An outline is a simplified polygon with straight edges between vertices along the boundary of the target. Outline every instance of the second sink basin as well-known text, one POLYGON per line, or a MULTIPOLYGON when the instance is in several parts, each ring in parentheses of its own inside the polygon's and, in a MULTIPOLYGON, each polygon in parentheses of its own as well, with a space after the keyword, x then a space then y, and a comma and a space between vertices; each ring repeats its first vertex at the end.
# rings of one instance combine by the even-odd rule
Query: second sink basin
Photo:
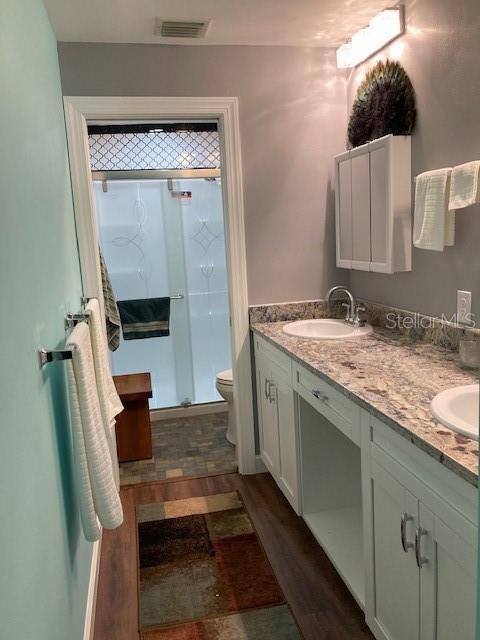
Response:
POLYGON ((333 340, 357 338, 370 334, 374 329, 369 325, 361 327, 352 327, 342 320, 332 319, 312 319, 310 320, 303 320, 290 323, 282 329, 286 334, 297 337, 315 339, 328 339, 333 340))
POLYGON ((441 423, 450 429, 473 439, 479 440, 479 388, 478 384, 461 386, 448 389, 438 394, 431 402, 431 411, 435 418, 441 423))

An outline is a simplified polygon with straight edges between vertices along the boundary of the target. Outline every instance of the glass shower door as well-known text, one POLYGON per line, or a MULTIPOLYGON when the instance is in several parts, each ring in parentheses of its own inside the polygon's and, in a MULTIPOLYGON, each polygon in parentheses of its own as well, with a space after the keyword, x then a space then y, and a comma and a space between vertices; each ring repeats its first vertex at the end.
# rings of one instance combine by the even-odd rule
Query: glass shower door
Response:
POLYGON ((173 180, 170 184, 163 185, 166 217, 174 210, 179 211, 182 222, 184 266, 187 285, 187 311, 190 330, 195 404, 222 400, 215 388, 216 374, 231 367, 230 320, 221 179, 217 178, 213 179, 196 179, 173 180))
POLYGON ((168 186, 170 182, 162 181, 157 184, 159 189, 165 241, 162 248, 165 254, 168 282, 171 300, 170 322, 172 343, 175 363, 175 382, 177 398, 177 405, 188 406, 194 402, 194 388, 191 337, 188 307, 189 302, 183 239, 183 223, 179 201, 170 200, 168 186))
POLYGON ((108 180, 106 192, 101 182, 93 182, 100 242, 117 300, 171 296, 170 337, 125 341, 122 336, 118 350, 111 354, 113 374, 149 371, 152 377, 152 409, 220 400, 215 388, 215 376, 218 371, 231 367, 230 336, 221 186, 219 181, 197 178, 185 180, 108 180))

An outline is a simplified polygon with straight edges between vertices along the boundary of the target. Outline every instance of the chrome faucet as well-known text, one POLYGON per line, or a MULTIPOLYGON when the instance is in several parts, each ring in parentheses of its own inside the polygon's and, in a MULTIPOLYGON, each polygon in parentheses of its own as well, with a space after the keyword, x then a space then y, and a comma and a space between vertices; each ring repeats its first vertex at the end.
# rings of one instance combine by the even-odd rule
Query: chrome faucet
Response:
POLYGON ((366 310, 364 306, 357 303, 353 294, 345 287, 340 285, 332 287, 327 293, 325 299, 329 308, 332 295, 338 292, 342 292, 348 297, 349 301, 348 303, 342 303, 342 306, 347 308, 347 314, 346 312, 345 322, 356 327, 364 326, 365 322, 360 317, 360 313, 366 310))

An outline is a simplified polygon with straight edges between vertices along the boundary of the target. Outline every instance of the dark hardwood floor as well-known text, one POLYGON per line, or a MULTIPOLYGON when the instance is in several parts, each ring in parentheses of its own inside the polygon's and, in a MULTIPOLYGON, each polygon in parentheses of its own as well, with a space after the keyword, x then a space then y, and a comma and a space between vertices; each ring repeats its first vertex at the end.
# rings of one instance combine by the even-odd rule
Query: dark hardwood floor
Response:
POLYGON ((139 640, 138 628, 137 557, 135 508, 138 504, 225 492, 236 489, 240 492, 283 591, 306 640, 374 640, 364 621, 363 614, 301 518, 297 517, 269 474, 246 476, 229 474, 202 478, 177 480, 122 488, 121 493, 124 510, 124 524, 117 530, 104 532, 102 546, 94 640, 139 640))

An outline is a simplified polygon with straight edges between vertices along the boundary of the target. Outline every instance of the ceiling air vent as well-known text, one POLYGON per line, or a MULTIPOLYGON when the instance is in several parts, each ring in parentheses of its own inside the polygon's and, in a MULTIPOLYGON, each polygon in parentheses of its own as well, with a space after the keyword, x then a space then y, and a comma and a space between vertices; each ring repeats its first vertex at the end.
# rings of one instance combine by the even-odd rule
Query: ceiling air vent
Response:
POLYGON ((205 36, 210 23, 208 20, 195 21, 175 20, 166 20, 156 17, 154 34, 158 36, 170 38, 201 38, 205 36))

